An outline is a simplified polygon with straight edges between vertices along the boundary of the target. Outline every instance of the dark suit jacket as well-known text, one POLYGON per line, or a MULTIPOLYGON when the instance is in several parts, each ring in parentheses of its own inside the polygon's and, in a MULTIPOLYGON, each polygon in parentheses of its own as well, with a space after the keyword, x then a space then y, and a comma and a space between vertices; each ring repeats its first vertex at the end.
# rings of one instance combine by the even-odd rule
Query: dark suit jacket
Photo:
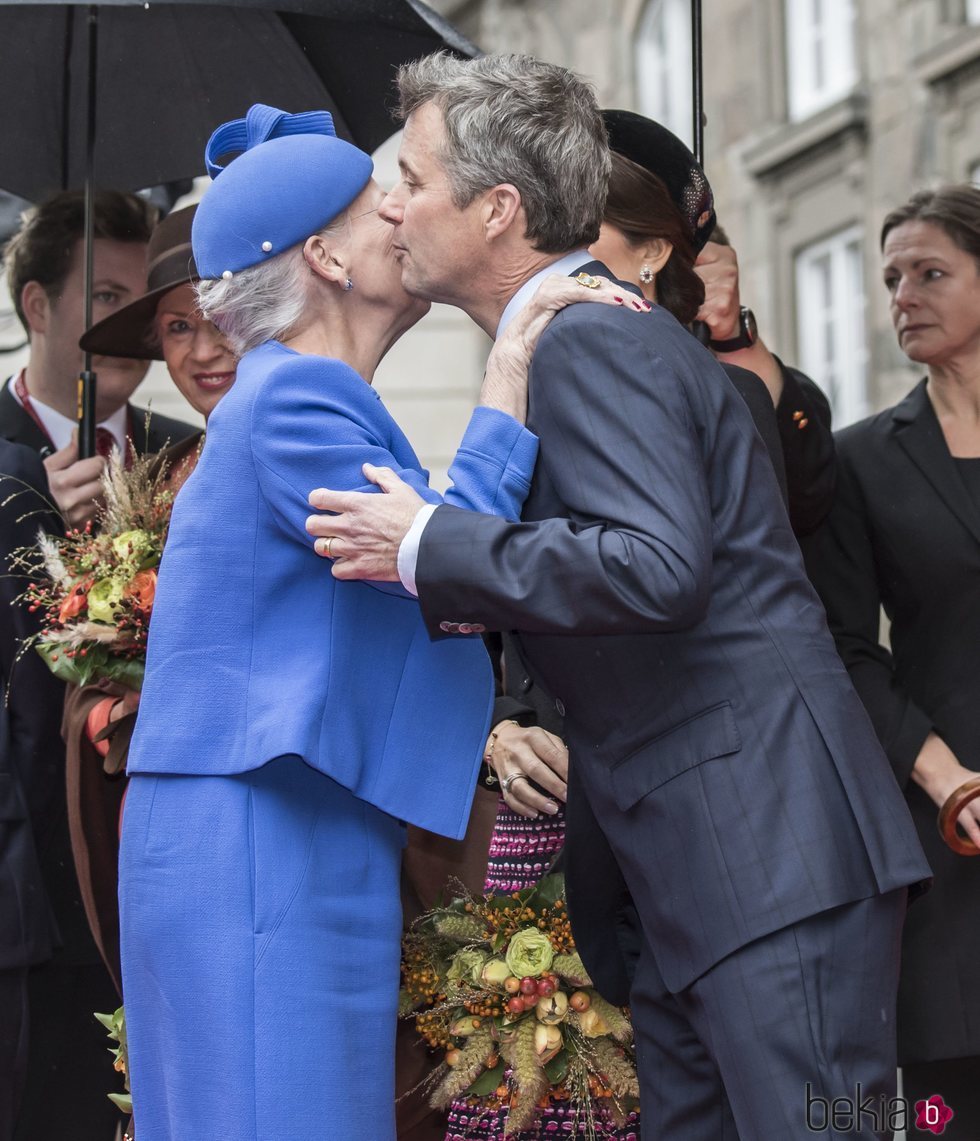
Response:
POLYGON ((44 470, 38 457, 28 449, 0 440, 0 602, 0 679, 3 691, 0 709, 0 970, 37 963, 50 956, 53 930, 48 898, 44 888, 31 818, 42 820, 58 795, 51 778, 60 752, 60 740, 49 710, 60 701, 63 688, 36 654, 30 653, 14 662, 22 639, 34 632, 36 625, 28 610, 14 601, 27 585, 24 579, 10 575, 8 558, 14 549, 33 544, 40 527, 57 530, 58 517, 46 509, 41 489, 46 489, 44 470))
POLYGON ((793 530, 798 538, 813 532, 830 510, 833 499, 836 467, 834 442, 831 430, 831 408, 825 395, 813 381, 800 371, 785 365, 776 358, 782 372, 783 389, 775 414, 785 473, 788 496, 788 513, 793 530))
POLYGON ((594 813, 640 914, 667 986, 679 991, 730 951, 788 924, 838 905, 910 884, 929 875, 911 823, 866 714, 833 647, 821 606, 807 580, 769 460, 746 408, 713 359, 664 309, 637 320, 610 306, 573 306, 558 314, 543 335, 532 363, 529 426, 540 438, 539 461, 521 524, 440 506, 423 532, 416 574, 423 614, 432 634, 455 621, 520 632, 527 659, 564 718, 576 786, 569 790, 567 834, 569 904, 588 967, 589 903, 575 895, 576 859, 591 860, 595 846, 576 816, 581 802, 594 813), (576 853, 577 838, 584 835, 590 851, 576 853))
POLYGON ((922 381, 899 405, 838 433, 838 494, 826 523, 806 545, 808 570, 824 601, 837 646, 879 735, 908 803, 935 876, 933 889, 910 910, 905 935, 899 1005, 900 1060, 911 1062, 980 1054, 980 859, 957 856, 942 841, 936 826, 937 807, 909 777, 917 755, 930 730, 942 737, 966 767, 980 770, 980 507, 972 501, 950 455, 922 381), (891 620, 891 652, 879 643, 879 606, 891 620))
MULTIPOLYGON (((148 427, 146 410, 129 405, 130 430, 136 453, 142 454, 160 451, 166 446, 182 440, 200 430, 184 422, 155 413, 151 415, 148 427)), ((25 445, 35 451, 43 454, 50 450, 50 444, 45 434, 24 410, 11 393, 8 384, 4 383, 0 391, 0 438, 25 445)))
MULTIPOLYGON (((31 673, 32 711, 45 736, 45 746, 36 753, 38 760, 32 777, 31 808, 35 837, 62 947, 58 958, 65 962, 98 963, 99 957, 91 936, 73 866, 66 805, 64 748, 59 732, 65 687, 52 676, 36 655, 26 655, 17 668, 25 667, 23 677, 31 673)), ((0 390, 0 438, 42 453, 51 449, 47 437, 14 398, 5 382, 0 390)), ((180 421, 154 414, 147 430, 145 411, 131 406, 130 421, 134 446, 139 454, 160 450, 166 441, 183 439, 198 430, 180 421)), ((7 633, 3 639, 3 654, 15 652, 16 633, 7 633)), ((39 485, 47 496, 47 483, 43 467, 38 468, 39 485)), ((25 541, 32 541, 36 532, 36 526, 25 541)), ((22 678, 16 678, 15 686, 22 684, 22 678)))

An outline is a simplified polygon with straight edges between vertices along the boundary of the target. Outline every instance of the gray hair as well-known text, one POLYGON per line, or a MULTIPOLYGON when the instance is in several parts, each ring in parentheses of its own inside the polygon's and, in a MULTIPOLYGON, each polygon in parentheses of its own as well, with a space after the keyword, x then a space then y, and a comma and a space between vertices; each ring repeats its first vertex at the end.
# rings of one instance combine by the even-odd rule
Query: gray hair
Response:
MULTIPOLYGON (((240 357, 250 350, 270 339, 282 340, 295 328, 312 302, 317 281, 303 257, 304 241, 267 260, 234 273, 230 278, 202 279, 195 285, 200 312, 220 330, 234 353, 240 357)), ((335 236, 349 220, 346 211, 318 233, 322 236, 335 236)))
POLYGON ((430 101, 442 111, 447 139, 439 157, 445 170, 454 204, 461 210, 479 194, 501 183, 512 183, 520 193, 527 220, 526 237, 543 253, 564 253, 598 239, 611 165, 606 133, 593 89, 570 70, 522 55, 488 55, 475 60, 460 60, 446 53, 438 53, 401 66, 398 73, 401 119, 430 101))

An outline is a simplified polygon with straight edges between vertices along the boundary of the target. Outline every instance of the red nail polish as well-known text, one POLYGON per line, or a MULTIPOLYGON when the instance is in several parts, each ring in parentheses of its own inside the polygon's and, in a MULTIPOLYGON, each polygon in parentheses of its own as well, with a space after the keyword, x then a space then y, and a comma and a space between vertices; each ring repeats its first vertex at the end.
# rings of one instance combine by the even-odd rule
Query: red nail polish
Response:
POLYGON ((614 300, 619 303, 622 303, 623 299, 622 297, 618 296, 614 296, 614 300))

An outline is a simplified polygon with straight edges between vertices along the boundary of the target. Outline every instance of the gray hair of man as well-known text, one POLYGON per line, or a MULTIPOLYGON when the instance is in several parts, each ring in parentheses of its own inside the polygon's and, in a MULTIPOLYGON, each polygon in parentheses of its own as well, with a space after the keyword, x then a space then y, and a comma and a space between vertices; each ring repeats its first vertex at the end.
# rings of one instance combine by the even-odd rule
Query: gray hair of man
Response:
POLYGON ((460 60, 446 53, 438 53, 401 66, 397 75, 402 120, 426 103, 433 103, 443 114, 446 139, 439 158, 447 176, 454 205, 462 210, 484 191, 504 182, 518 189, 526 217, 526 236, 541 253, 561 254, 598 240, 610 171, 610 158, 606 132, 592 87, 568 69, 522 55, 487 55, 475 60, 460 60))
MULTIPOLYGON (((304 241, 265 261, 237 272, 228 278, 202 279, 195 285, 200 312, 219 329, 236 355, 241 356, 269 339, 282 340, 295 329, 311 305, 322 305, 322 295, 316 293, 320 280, 311 270, 303 254, 304 241)), ((346 211, 317 233, 325 237, 336 237, 349 221, 346 211)))

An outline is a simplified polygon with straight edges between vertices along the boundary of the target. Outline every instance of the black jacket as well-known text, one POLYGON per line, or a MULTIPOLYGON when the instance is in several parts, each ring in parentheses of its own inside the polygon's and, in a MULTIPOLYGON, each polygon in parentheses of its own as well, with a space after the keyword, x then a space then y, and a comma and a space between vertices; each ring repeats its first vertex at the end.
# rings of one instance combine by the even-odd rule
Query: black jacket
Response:
POLYGON ((804 545, 809 572, 825 604, 838 649, 863 700, 905 795, 935 877, 933 889, 910 909, 905 931, 899 1005, 899 1058, 907 1063, 980 1054, 980 861, 956 855, 943 842, 937 830, 937 807, 909 777, 917 755, 930 730, 942 737, 965 766, 980 771, 980 505, 973 502, 949 452, 923 381, 897 406, 837 433, 838 491, 825 525, 804 545), (879 607, 891 621, 889 651, 879 641, 879 607))
POLYGON ((46 480, 40 459, 29 449, 0 440, 0 603, 0 677, 4 698, 0 711, 0 970, 37 963, 50 955, 53 932, 48 898, 43 885, 32 820, 40 823, 64 797, 58 788, 58 758, 63 755, 57 718, 51 715, 62 699, 63 685, 56 680, 38 656, 30 652, 15 662, 21 640, 34 632, 34 622, 28 610, 14 601, 27 584, 22 578, 10 576, 8 561, 12 550, 34 543, 39 527, 56 531, 59 517, 45 509, 46 480))
MULTIPOLYGON (((169 444, 177 443, 200 429, 181 421, 154 413, 150 416, 148 425, 146 410, 130 405, 129 410, 130 430, 135 450, 139 454, 158 452, 169 444)), ((17 401, 10 390, 9 384, 4 383, 0 393, 0 438, 24 445, 43 455, 50 452, 50 443, 45 434, 17 401)))

